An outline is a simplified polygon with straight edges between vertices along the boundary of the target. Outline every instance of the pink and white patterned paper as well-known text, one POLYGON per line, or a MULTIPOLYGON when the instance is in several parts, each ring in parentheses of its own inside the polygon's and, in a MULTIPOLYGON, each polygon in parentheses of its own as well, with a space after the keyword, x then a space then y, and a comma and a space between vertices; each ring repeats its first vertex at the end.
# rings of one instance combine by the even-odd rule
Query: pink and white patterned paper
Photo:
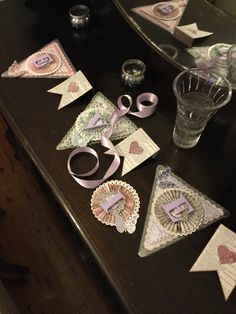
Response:
MULTIPOLYGON (((151 157, 155 155, 160 149, 142 128, 139 128, 138 130, 122 141, 115 146, 115 148, 119 155, 124 157, 122 172, 122 176, 126 174, 138 166, 146 160, 151 157)), ((107 154, 114 155, 114 151, 110 150, 105 153, 107 154)))
POLYGON ((63 108, 83 95, 93 88, 85 76, 82 72, 83 71, 78 71, 77 73, 63 81, 63 82, 59 84, 47 91, 47 92, 61 95, 60 104, 59 102, 58 110, 63 108))
POLYGON ((171 1, 159 3, 155 3, 155 4, 137 7, 132 9, 132 11, 139 15, 158 26, 162 28, 171 33, 173 33, 175 28, 179 23, 186 6, 188 1, 184 1, 180 0, 181 1, 171 1), (165 4, 163 3, 173 4, 173 6, 177 8, 179 14, 173 15, 171 19, 168 19, 168 15, 166 15, 166 19, 162 18, 156 14, 157 10, 156 9, 157 5, 163 4, 161 3, 165 4))
POLYGON ((18 62, 14 61, 12 65, 9 66, 8 70, 4 72, 1 76, 11 78, 19 77, 24 78, 41 78, 45 77, 56 78, 66 78, 71 76, 76 73, 76 71, 62 47, 58 40, 54 40, 45 46, 22 61, 18 62), (37 67, 34 61, 46 54, 48 54, 53 61, 45 65, 45 67, 37 67))

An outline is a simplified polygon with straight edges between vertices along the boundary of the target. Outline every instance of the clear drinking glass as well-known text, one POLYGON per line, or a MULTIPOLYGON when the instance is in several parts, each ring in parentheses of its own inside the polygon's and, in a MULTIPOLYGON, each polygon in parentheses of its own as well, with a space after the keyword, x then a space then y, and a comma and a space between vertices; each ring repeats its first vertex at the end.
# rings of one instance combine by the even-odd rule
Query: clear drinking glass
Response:
POLYGON ((182 148, 189 148, 193 147, 197 144, 204 129, 209 120, 217 111, 228 103, 232 95, 231 85, 228 80, 213 72, 207 69, 202 70, 200 69, 189 69, 180 73, 175 79, 173 83, 173 88, 177 101, 177 111, 175 124, 173 134, 173 139, 176 145, 182 148))

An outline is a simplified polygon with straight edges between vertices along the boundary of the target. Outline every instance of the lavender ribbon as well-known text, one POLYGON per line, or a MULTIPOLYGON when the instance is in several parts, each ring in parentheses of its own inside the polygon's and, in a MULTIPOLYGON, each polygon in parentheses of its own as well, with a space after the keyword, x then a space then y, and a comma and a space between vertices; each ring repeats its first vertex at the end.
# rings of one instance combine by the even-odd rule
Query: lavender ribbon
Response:
POLYGON ((131 114, 140 118, 144 118, 149 116, 155 112, 158 102, 158 98, 156 94, 150 93, 142 93, 137 97, 136 102, 136 106, 138 111, 134 112, 130 110, 132 104, 132 100, 131 96, 127 95, 123 95, 119 97, 117 103, 118 107, 114 111, 111 118, 111 126, 102 134, 101 139, 101 145, 106 148, 114 152, 114 157, 112 162, 102 179, 92 180, 82 179, 78 177, 87 177, 92 175, 98 170, 99 166, 99 158, 97 153, 94 149, 87 147, 82 147, 74 149, 70 154, 67 163, 67 168, 69 173, 74 179, 77 183, 86 188, 92 189, 97 187, 116 172, 120 165, 120 157, 110 139, 118 119, 127 114, 131 114), (92 155, 97 159, 96 164, 91 170, 87 172, 82 174, 73 172, 71 168, 71 162, 72 158, 82 153, 87 153, 92 155), (125 106, 122 101, 123 98, 127 98, 129 103, 128 107, 125 106), (150 102, 150 105, 145 105, 141 103, 145 101, 150 102))

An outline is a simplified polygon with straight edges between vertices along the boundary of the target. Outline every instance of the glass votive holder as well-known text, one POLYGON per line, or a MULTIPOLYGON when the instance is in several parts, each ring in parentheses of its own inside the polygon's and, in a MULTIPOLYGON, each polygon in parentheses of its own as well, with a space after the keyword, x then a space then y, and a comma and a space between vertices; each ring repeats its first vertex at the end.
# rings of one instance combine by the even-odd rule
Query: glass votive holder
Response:
POLYGON ((70 20, 72 25, 74 28, 81 29, 85 27, 89 24, 90 18, 90 11, 88 7, 84 5, 76 5, 72 7, 71 7, 69 11, 70 20))
POLYGON ((198 69, 197 68, 185 70, 177 75, 173 83, 173 88, 177 103, 177 110, 175 123, 173 133, 173 140, 176 145, 181 148, 193 148, 198 142, 208 122, 219 109, 224 107, 230 100, 232 95, 232 90, 231 85, 226 78, 208 69, 198 69))
POLYGON ((159 47, 164 54, 170 58, 175 59, 177 57, 178 53, 178 52, 177 48, 172 45, 168 44, 160 44, 159 47))
POLYGON ((141 61, 137 59, 128 59, 130 60, 126 60, 122 65, 122 68, 121 79, 124 84, 130 87, 134 87, 140 84, 143 80, 145 76, 146 67, 144 63, 141 61))

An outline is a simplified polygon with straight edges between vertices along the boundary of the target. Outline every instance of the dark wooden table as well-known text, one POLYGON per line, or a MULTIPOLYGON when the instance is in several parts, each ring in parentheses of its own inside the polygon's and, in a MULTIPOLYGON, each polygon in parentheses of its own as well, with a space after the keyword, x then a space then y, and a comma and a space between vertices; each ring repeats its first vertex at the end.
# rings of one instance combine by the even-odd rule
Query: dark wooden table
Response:
MULTIPOLYGON (((66 108, 57 111, 59 96, 45 92, 63 80, 59 79, 11 79, 1 78, 0 85, 1 111, 13 132, 49 186, 91 253, 129 313, 182 313, 236 313, 236 289, 225 303, 216 272, 189 273, 189 270, 216 229, 219 223, 214 224, 146 258, 139 258, 138 253, 156 166, 160 164, 169 165, 175 173, 223 206, 231 211, 231 216, 222 222, 236 232, 235 196, 236 152, 235 144, 236 130, 234 100, 223 110, 218 112, 207 127, 198 145, 189 151, 176 148, 171 139, 175 115, 176 102, 172 89, 172 83, 177 71, 147 47, 123 20, 110 1, 84 1, 91 7, 92 19, 91 26, 79 33, 73 32, 68 19, 68 10, 73 1, 36 1, 25 7, 21 0, 7 0, 0 3, 0 25, 1 29, 0 44, 0 72, 2 73, 15 59, 20 61, 52 40, 58 38, 77 70, 81 69, 93 85, 94 90, 66 108), (77 116, 85 107, 96 91, 100 91, 115 103, 119 95, 129 92, 134 97, 141 92, 149 91, 157 93, 160 98, 158 110, 152 117, 142 120, 131 118, 138 126, 143 127, 160 147, 161 151, 154 160, 149 160, 122 179, 132 185, 138 191, 141 201, 140 216, 135 234, 119 234, 114 228, 103 225, 95 219, 90 209, 90 201, 93 191, 82 188, 67 174, 66 163, 70 150, 56 151, 56 146, 74 122, 77 116), (123 60, 133 57, 142 59, 147 65, 147 79, 136 91, 129 90, 120 83, 120 70, 123 60)), ((101 172, 106 169, 110 161, 109 157, 103 157, 100 145, 93 146, 100 153, 102 163, 101 172)), ((121 169, 111 178, 121 180, 121 169)))

